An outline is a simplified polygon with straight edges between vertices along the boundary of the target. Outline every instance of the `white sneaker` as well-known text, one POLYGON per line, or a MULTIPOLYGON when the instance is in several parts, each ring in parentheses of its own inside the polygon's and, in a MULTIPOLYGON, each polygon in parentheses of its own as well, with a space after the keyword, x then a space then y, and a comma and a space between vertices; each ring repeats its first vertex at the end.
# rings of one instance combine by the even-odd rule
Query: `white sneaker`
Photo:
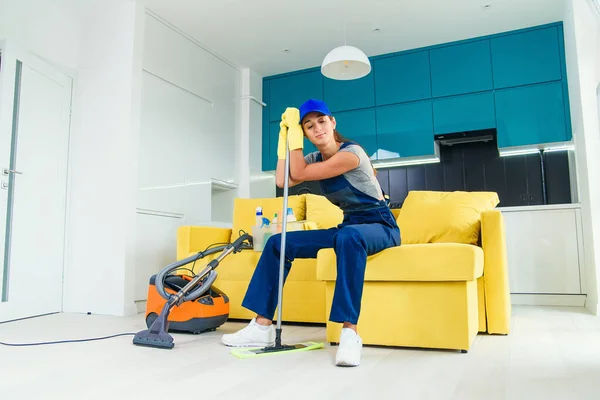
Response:
POLYGON ((224 334, 222 337, 222 343, 227 346, 238 347, 260 347, 273 346, 275 342, 275 329, 272 324, 267 328, 258 325, 254 317, 247 326, 233 334, 224 334))
POLYGON ((336 355, 336 366, 358 366, 360 363, 362 348, 362 340, 358 334, 354 330, 347 328, 343 328, 341 334, 339 346, 336 355))

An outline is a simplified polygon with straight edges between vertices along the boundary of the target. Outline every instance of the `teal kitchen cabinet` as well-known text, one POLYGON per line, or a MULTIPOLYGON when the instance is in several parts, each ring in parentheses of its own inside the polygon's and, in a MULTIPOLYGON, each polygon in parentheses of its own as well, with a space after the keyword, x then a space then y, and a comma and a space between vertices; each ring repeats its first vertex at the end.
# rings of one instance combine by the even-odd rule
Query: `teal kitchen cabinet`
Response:
POLYGON ((490 39, 491 46, 494 87, 497 89, 562 79, 558 28, 555 26, 511 34, 490 39))
POLYGON ((323 77, 319 69, 275 78, 269 80, 269 121, 280 121, 282 115, 287 107, 294 107, 299 108, 302 103, 310 98, 323 99, 323 77))
POLYGON ((336 124, 336 128, 341 135, 351 140, 356 142, 363 147, 369 157, 373 156, 377 150, 376 116, 374 108, 357 110, 335 113, 336 124))
POLYGON ((373 72, 360 79, 343 81, 344 80, 335 80, 323 77, 323 92, 324 96, 323 100, 327 103, 332 113, 340 111, 345 111, 373 107, 375 103, 374 77, 373 72))
POLYGON ((267 154, 263 153, 263 171, 268 171, 275 170, 277 165, 277 149, 279 137, 280 122, 278 121, 268 123, 269 130, 267 138, 263 137, 263 148, 267 148, 267 154))
POLYGON ((420 51, 373 60, 373 66, 375 85, 375 102, 377 106, 419 100, 427 99, 431 97, 431 88, 429 55, 429 51, 420 51))
POLYGON ((567 141, 571 140, 571 132, 566 123, 562 81, 499 90, 495 91, 495 96, 498 143, 499 148, 567 141))
POLYGON ((492 128, 496 128, 496 122, 494 98, 494 93, 490 92, 477 93, 436 99, 433 99, 433 110, 434 134, 443 134, 492 128))
POLYGON ((431 85, 432 97, 438 97, 493 90, 491 61, 489 40, 481 40, 432 49, 430 53, 431 85))
POLYGON ((376 112, 378 155, 378 160, 390 158, 434 155, 434 149, 432 103, 431 99, 423 101, 378 107, 376 112))

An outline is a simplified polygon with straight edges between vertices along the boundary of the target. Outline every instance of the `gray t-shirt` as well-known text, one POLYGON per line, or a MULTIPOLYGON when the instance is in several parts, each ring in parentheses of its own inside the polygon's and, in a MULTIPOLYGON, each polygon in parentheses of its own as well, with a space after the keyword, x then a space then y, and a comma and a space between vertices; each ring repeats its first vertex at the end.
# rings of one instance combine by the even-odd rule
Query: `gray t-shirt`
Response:
MULTIPOLYGON (((379 182, 375 176, 372 165, 368 156, 361 146, 351 142, 345 142, 339 150, 341 152, 349 152, 357 155, 359 159, 359 165, 355 168, 347 172, 342 175, 351 187, 342 187, 345 183, 339 180, 335 180, 331 178, 321 181, 322 188, 326 189, 323 194, 334 204, 346 211, 363 208, 368 205, 377 203, 383 200, 383 193, 379 182)), ((316 151, 305 155, 305 161, 309 164, 322 161, 321 153, 316 151)))

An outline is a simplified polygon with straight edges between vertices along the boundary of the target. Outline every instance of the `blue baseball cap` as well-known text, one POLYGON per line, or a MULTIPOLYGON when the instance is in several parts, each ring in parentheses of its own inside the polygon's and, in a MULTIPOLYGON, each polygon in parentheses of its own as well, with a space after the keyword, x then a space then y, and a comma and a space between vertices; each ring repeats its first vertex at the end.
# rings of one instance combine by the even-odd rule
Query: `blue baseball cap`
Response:
POLYGON ((301 105, 299 109, 300 113, 300 120, 301 124, 306 115, 312 112, 318 112, 330 116, 331 113, 327 105, 324 101, 315 99, 309 99, 301 105))

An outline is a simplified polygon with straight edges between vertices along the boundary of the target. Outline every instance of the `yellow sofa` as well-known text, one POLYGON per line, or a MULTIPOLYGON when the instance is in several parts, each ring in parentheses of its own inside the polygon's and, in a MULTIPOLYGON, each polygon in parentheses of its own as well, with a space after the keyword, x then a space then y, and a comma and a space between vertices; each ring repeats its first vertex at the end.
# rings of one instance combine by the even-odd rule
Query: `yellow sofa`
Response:
MULTIPOLYGON (((447 349, 467 351, 478 332, 509 334, 511 309, 507 267, 504 223, 502 215, 495 207, 498 196, 494 193, 438 192, 414 191, 409 193, 402 209, 392 209, 401 229, 402 245, 385 250, 368 258, 358 330, 365 344, 447 349)), ((328 322, 336 275, 335 254, 331 248, 320 251, 316 259, 296 259, 284 288, 283 321, 326 323, 327 342, 338 343, 342 324, 328 322)), ((228 242, 237 238, 242 231, 250 233, 255 220, 255 208, 261 205, 267 218, 282 208, 282 198, 256 199, 238 199, 234 202, 233 229, 190 226, 179 227, 177 238, 177 258, 182 259, 215 243, 228 242)), ((250 319, 255 315, 240 306, 249 281, 261 253, 249 250, 226 257, 217 269, 218 275, 215 285, 230 297, 230 319, 250 319)), ((310 220, 309 229, 323 229, 337 225, 343 218, 342 211, 321 196, 307 194, 289 197, 289 204, 298 220, 310 220)))

